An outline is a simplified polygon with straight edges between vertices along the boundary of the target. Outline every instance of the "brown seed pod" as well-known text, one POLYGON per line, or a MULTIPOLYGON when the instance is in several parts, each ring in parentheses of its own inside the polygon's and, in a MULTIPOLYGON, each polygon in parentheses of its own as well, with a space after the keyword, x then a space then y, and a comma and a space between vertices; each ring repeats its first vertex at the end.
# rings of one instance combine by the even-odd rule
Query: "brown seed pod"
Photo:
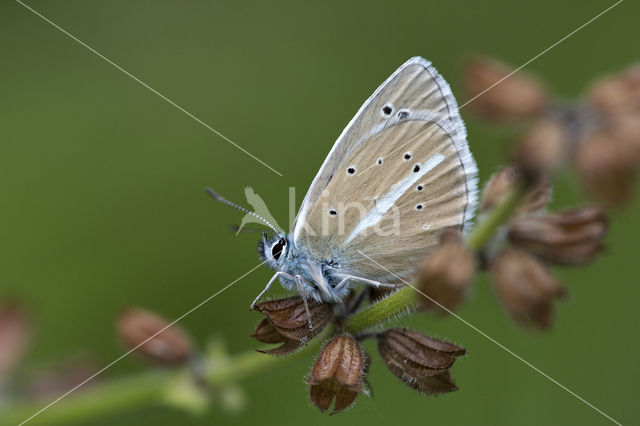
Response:
POLYGON ((588 92, 588 100, 597 110, 606 115, 616 115, 635 110, 640 110, 640 64, 636 64, 618 74, 606 77, 594 83, 588 92))
POLYGON ((432 254, 428 256, 424 263, 418 278, 418 288, 423 294, 419 301, 421 309, 434 309, 440 312, 446 313, 437 305, 441 305, 450 310, 458 308, 465 298, 473 277, 475 266, 474 254, 466 247, 459 231, 449 230, 442 234, 440 244, 432 254))
POLYGON ((592 133, 580 143, 576 150, 574 161, 582 182, 594 197, 611 206, 620 206, 630 199, 637 175, 640 159, 640 129, 636 129, 638 133, 635 140, 633 135, 636 131, 627 126, 623 130, 622 126, 615 128, 610 128, 606 131, 601 129, 592 133))
POLYGON ((355 339, 347 334, 334 337, 323 347, 306 380, 310 387, 310 397, 313 403, 323 412, 327 410, 335 398, 335 404, 332 414, 342 411, 352 406, 358 394, 365 391, 364 384, 367 367, 366 356, 355 339))
POLYGON ((306 342, 321 331, 330 322, 333 317, 333 308, 331 304, 312 301, 308 301, 308 305, 312 328, 310 331, 309 326, 309 321, 302 297, 298 296, 267 301, 256 304, 255 309, 265 315, 275 330, 282 335, 289 339, 302 342, 306 342))
POLYGON ((569 136, 565 125, 561 122, 552 118, 543 118, 534 123, 516 145, 513 157, 514 162, 519 166, 523 173, 531 178, 537 178, 541 176, 546 176, 554 172, 563 164, 567 161, 570 151, 569 136))
POLYGON ((281 334, 271 323, 266 317, 256 326, 255 333, 250 337, 253 337, 260 342, 269 344, 278 343, 282 343, 281 346, 272 349, 258 350, 261 352, 273 355, 282 356, 288 355, 295 352, 303 346, 302 342, 297 340, 293 340, 281 334))
POLYGON ((564 288, 548 271, 545 266, 531 256, 520 250, 511 248, 507 248, 493 258, 490 267, 491 276, 495 288, 503 304, 517 322, 523 325, 533 324, 546 329, 551 326, 553 321, 553 300, 564 296, 566 292, 564 288))
POLYGON ((378 338, 378 349, 382 359, 391 372, 409 386, 423 393, 434 394, 453 391, 458 389, 448 373, 449 368, 453 365, 457 357, 464 355, 466 351, 456 345, 444 341, 438 340, 406 328, 392 328, 380 334, 378 338))
POLYGON ((117 329, 119 337, 129 347, 146 358, 160 364, 169 365, 177 365, 185 363, 192 353, 192 342, 182 329, 164 319, 153 312, 136 307, 131 307, 122 311, 117 320, 117 329))
MULTIPOLYGON (((507 195, 519 185, 523 185, 527 183, 516 165, 510 165, 505 167, 493 175, 485 186, 482 193, 479 209, 481 213, 486 213, 502 202, 507 195)), ((550 180, 546 177, 542 177, 531 185, 526 197, 520 204, 516 214, 521 214, 535 212, 544 209, 548 203, 551 197, 551 185, 550 180)))
POLYGON ((523 216, 518 218, 511 224, 508 234, 509 240, 516 246, 546 261, 563 265, 581 265, 592 261, 601 252, 603 247, 602 240, 606 234, 608 227, 608 222, 603 209, 599 206, 591 205, 552 214, 523 216))
POLYGON ((496 61, 486 58, 478 57, 465 64, 465 82, 469 97, 473 99, 469 105, 477 114, 485 118, 497 121, 532 118, 540 114, 548 105, 548 97, 546 89, 533 78, 521 72, 511 75, 512 69, 496 61))

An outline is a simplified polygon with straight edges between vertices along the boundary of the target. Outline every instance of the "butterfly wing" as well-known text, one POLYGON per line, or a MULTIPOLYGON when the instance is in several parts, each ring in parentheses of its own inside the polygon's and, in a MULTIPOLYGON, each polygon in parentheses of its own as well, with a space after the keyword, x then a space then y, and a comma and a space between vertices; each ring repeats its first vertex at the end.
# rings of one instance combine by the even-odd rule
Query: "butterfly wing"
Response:
POLYGON ((394 275, 410 277, 419 261, 437 246, 440 231, 446 228, 464 228, 473 216, 477 199, 477 168, 468 148, 465 127, 459 115, 457 104, 449 86, 427 60, 413 57, 388 78, 364 104, 339 137, 311 185, 294 224, 293 233, 294 244, 307 250, 317 259, 331 260, 338 264, 341 271, 366 278, 387 282, 398 282, 394 275))

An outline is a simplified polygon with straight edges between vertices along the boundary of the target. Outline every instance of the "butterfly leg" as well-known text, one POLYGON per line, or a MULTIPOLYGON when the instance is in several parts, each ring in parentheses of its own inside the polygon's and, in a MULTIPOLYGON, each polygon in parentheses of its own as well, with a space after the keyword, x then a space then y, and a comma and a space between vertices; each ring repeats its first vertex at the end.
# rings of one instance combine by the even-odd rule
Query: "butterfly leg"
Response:
POLYGON ((263 295, 265 293, 269 290, 270 286, 271 286, 278 276, 285 276, 289 278, 293 278, 288 274, 284 272, 280 271, 277 271, 269 281, 265 287, 255 299, 250 306, 250 309, 253 310, 255 306, 258 301, 263 295))
POLYGON ((298 288, 298 290, 303 301, 307 317, 310 332, 311 330, 312 332, 313 328, 311 318, 306 296, 304 295, 304 291, 302 281, 300 275, 296 275, 295 278, 298 288))
POLYGON ((367 278, 350 275, 344 275, 343 278, 335 288, 337 290, 347 285, 350 280, 360 282, 366 285, 371 286, 377 288, 383 287, 384 288, 396 288, 399 286, 392 284, 382 283, 378 281, 367 279, 367 278))

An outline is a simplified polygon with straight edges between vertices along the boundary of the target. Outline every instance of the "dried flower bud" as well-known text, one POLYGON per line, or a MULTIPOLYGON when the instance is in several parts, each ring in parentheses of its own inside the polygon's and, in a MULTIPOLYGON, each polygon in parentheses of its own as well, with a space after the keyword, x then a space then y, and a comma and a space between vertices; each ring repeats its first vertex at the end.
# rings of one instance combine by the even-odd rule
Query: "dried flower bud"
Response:
POLYGON ((164 365, 178 365, 186 362, 192 352, 192 342, 182 329, 174 325, 152 312, 136 307, 132 307, 123 311, 119 316, 117 322, 117 329, 119 336, 125 344, 148 359, 164 365))
POLYGON ((13 371, 17 365, 23 358, 27 348, 31 339, 31 327, 29 318, 26 312, 18 306, 14 304, 8 304, 0 307, 0 379, 13 371))
POLYGON ((310 397, 313 403, 323 412, 327 410, 335 397, 334 414, 348 408, 353 404, 358 393, 364 393, 364 382, 367 366, 364 353, 354 338, 348 335, 339 335, 330 340, 323 348, 306 380, 310 387, 310 397))
POLYGON ((525 174, 532 177, 545 176, 559 168, 566 160, 569 153, 569 144, 568 135, 565 126, 557 120, 549 118, 537 120, 515 147, 514 160, 520 167, 525 174))
POLYGON ((490 270, 494 286, 502 302, 515 320, 522 324, 532 323, 547 329, 552 323, 553 317, 553 300, 565 295, 565 290, 557 280, 553 278, 544 266, 531 256, 517 249, 505 249, 493 259, 490 270))
POLYGON ((418 279, 420 291, 426 295, 420 298, 420 306, 424 309, 439 309, 438 303, 451 311, 460 306, 466 295, 472 279, 475 267, 474 255, 465 245, 459 231, 448 230, 442 234, 440 244, 437 248, 425 261, 418 279))
POLYGON ((530 118, 540 114, 548 104, 548 97, 546 91, 536 80, 522 73, 518 73, 508 76, 513 70, 495 61, 485 58, 477 58, 466 64, 465 79, 470 98, 474 99, 469 105, 480 115, 491 120, 504 120, 530 118))
POLYGON ((629 157, 629 161, 633 162, 637 167, 640 163, 640 108, 639 110, 632 113, 621 113, 614 116, 607 117, 601 124, 604 132, 610 136, 624 153, 629 157))
POLYGON ((449 368, 453 365, 457 357, 464 355, 466 351, 456 345, 429 337, 415 331, 404 328, 392 328, 381 334, 378 340, 378 349, 381 357, 391 372, 409 386, 423 393, 434 394, 453 391, 458 389, 448 373, 449 368))
POLYGON ((546 261, 564 265, 579 265, 592 261, 603 248, 602 241, 608 229, 607 219, 602 208, 597 206, 587 206, 553 214, 524 216, 517 219, 512 223, 508 235, 509 239, 513 244, 546 261))
MULTIPOLYGON (((480 212, 485 213, 501 203, 510 191, 514 190, 516 186, 524 182, 522 174, 515 165, 511 165, 504 168, 492 176, 483 190, 480 205, 480 212)), ((551 186, 548 178, 541 178, 531 188, 518 209, 519 214, 529 213, 541 210, 545 208, 551 197, 551 186)))
MULTIPOLYGON (((615 206, 623 204, 631 197, 633 187, 638 171, 638 165, 640 154, 640 131, 635 140, 630 137, 624 139, 614 138, 612 132, 596 131, 589 135, 577 148, 575 156, 575 164, 582 181, 590 193, 603 202, 615 206)), ((618 128, 621 133, 624 130, 618 128)))
POLYGON ((622 112, 626 112, 640 109, 640 64, 637 64, 619 74, 607 77, 595 83, 589 91, 588 98, 591 104, 600 111, 606 114, 616 115, 622 112))
POLYGON ((288 339, 301 342, 305 342, 320 332, 329 322, 333 317, 333 308, 331 304, 325 303, 319 303, 315 301, 308 301, 309 312, 312 326, 312 330, 310 330, 306 311, 303 300, 300 296, 286 298, 262 302, 257 304, 255 309, 264 314, 267 318, 269 322, 277 332, 288 339))

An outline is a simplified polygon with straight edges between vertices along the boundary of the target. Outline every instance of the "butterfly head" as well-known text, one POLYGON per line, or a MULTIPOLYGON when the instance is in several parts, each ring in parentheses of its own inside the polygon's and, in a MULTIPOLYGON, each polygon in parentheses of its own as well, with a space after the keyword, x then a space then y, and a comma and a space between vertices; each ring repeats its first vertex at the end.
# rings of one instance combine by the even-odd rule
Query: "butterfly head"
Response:
POLYGON ((260 259, 266 263, 270 267, 275 270, 281 270, 289 250, 290 242, 285 234, 277 234, 269 236, 267 233, 263 233, 263 237, 258 244, 258 252, 260 259))

